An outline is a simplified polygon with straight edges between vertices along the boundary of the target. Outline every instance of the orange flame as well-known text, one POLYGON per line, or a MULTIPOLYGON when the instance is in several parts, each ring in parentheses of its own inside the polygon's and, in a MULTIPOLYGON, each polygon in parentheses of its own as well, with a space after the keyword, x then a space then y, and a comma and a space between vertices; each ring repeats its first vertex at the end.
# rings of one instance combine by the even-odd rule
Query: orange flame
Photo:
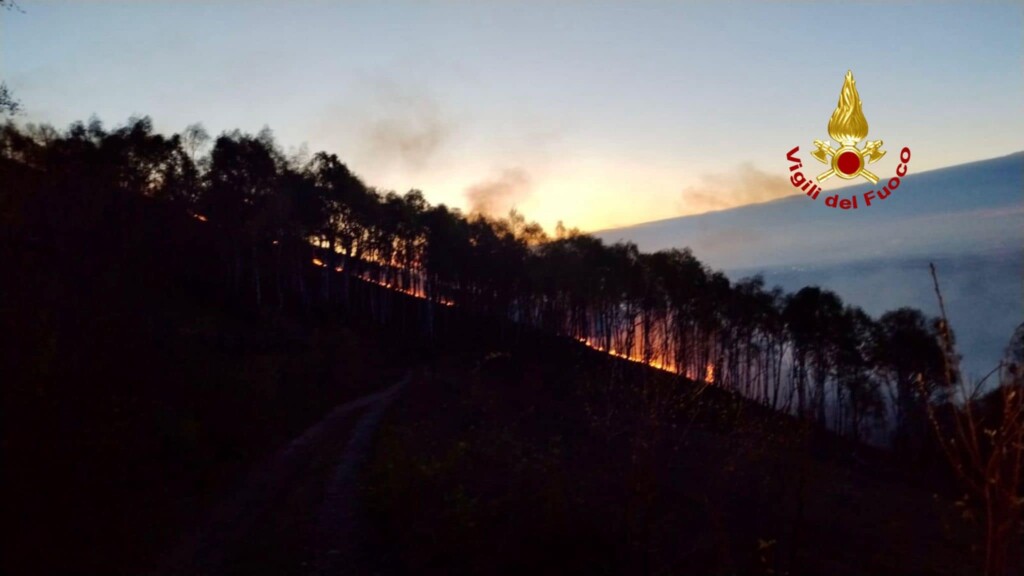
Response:
MULTIPOLYGON (((575 339, 590 348, 606 354, 632 362, 645 365, 666 372, 677 374, 684 374, 683 371, 675 367, 674 363, 667 362, 663 362, 657 359, 653 359, 646 361, 639 355, 635 354, 625 353, 612 347, 610 349, 601 344, 596 342, 591 339, 576 337, 575 339)), ((709 384, 714 384, 714 364, 707 364, 704 381, 709 384)), ((696 380, 693 374, 688 369, 684 375, 691 380, 696 380)))
MULTIPOLYGON (((385 282, 377 280, 367 275, 360 275, 358 274, 354 276, 361 280, 410 296, 421 299, 428 299, 427 295, 422 289, 412 290, 401 288, 389 282, 385 282)), ((434 301, 448 307, 453 307, 455 302, 443 297, 436 297, 434 301)))

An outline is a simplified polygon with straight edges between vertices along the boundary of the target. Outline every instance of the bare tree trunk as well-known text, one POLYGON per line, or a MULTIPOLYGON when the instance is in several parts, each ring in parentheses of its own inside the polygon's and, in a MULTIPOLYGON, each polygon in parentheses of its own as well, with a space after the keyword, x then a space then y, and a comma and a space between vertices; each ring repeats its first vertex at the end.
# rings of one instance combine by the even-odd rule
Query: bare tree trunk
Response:
POLYGON ((261 282, 256 242, 253 242, 251 249, 253 275, 255 294, 256 305, 259 309, 262 304, 262 299, 261 282))

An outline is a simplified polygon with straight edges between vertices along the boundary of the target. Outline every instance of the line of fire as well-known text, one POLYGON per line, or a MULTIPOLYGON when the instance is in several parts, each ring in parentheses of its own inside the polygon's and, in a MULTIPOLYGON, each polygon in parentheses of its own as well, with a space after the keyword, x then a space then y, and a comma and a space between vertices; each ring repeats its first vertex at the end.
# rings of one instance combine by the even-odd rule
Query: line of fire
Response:
MULTIPOLYGON (((671 313, 644 317, 642 311, 624 306, 619 316, 596 310, 586 322, 567 321, 555 332, 573 339, 594 350, 659 370, 683 376, 691 380, 715 384, 716 360, 708 360, 712 352, 688 354, 672 353, 680 347, 674 334, 671 313)), ((457 287, 432 285, 423 269, 403 267, 396 259, 386 263, 380 259, 363 259, 356 263, 336 250, 335 259, 341 258, 349 264, 327 265, 330 260, 330 246, 312 243, 317 255, 310 260, 313 266, 323 269, 325 276, 332 270, 343 277, 373 284, 433 304, 449 307, 457 306, 457 287), (354 270, 345 277, 346 266, 354 270)), ((510 307, 509 319, 532 326, 552 328, 552 322, 543 320, 538 309, 529 314, 530 306, 522 301, 515 301, 510 307)))
MULTIPOLYGON (((427 334, 432 334, 440 310, 487 315, 498 309, 509 322, 568 337, 598 352, 685 378, 695 383, 717 386, 784 413, 814 417, 829 429, 883 446, 893 431, 885 426, 869 426, 859 408, 846 402, 839 387, 809 385, 815 377, 801 351, 785 340, 781 317, 775 333, 726 322, 724 303, 703 302, 698 294, 678 294, 659 301, 654 292, 623 286, 614 297, 595 298, 597 305, 581 302, 574 286, 540 286, 537 293, 517 293, 505 284, 483 287, 443 281, 429 271, 425 257, 411 247, 397 244, 383 251, 369 242, 362 246, 356 242, 346 249, 318 239, 310 239, 310 265, 321 272, 324 286, 334 286, 344 300, 353 282, 384 288, 383 294, 400 295, 421 302, 419 324, 427 334)), ((714 286, 724 287, 729 282, 721 272, 713 272, 686 251, 674 251, 657 257, 677 257, 683 267, 690 266, 693 277, 707 278, 706 289, 715 294, 714 286)), ((377 294, 364 305, 388 316, 389 300, 377 294)), ((736 289, 761 294, 760 279, 741 282, 736 289)), ((766 294, 775 300, 784 297, 777 289, 766 294)), ((424 237, 411 242, 420 249, 427 243, 424 237)), ((547 244, 569 246, 573 240, 547 244)), ((594 240, 580 235, 577 240, 584 242, 594 240)), ((542 245, 532 245, 531 250, 542 250, 542 245)), ((628 257, 641 258, 636 252, 628 257)), ((903 156, 909 161, 909 149, 903 156)))

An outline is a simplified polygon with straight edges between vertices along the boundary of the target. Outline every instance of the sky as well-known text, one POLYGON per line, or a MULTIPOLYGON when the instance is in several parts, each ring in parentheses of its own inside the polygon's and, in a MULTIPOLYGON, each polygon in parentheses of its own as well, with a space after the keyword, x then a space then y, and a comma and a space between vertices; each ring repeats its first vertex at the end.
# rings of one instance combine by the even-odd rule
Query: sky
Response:
POLYGON ((828 139, 827 126, 847 70, 853 70, 873 139, 882 139, 889 154, 871 168, 880 175, 894 173, 901 147, 912 148, 915 172, 1024 150, 1024 71, 1022 47, 1024 3, 842 3, 548 2, 250 2, 64 1, 17 0, 22 11, 0 11, 0 76, 24 106, 18 122, 45 122, 60 127, 95 116, 113 127, 136 115, 150 115, 157 129, 170 134, 199 121, 213 134, 236 128, 254 133, 269 125, 284 149, 334 152, 369 184, 385 190, 421 189, 431 203, 503 215, 513 207, 551 231, 558 220, 587 231, 748 204, 790 194, 786 152, 797 145, 808 162, 813 139, 828 139))

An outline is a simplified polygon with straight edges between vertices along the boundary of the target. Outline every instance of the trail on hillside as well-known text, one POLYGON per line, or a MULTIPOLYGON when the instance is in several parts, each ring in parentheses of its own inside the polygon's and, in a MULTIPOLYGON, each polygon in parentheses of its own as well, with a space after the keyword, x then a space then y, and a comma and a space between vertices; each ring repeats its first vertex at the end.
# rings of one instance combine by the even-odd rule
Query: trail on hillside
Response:
POLYGON ((338 574, 357 566, 358 516, 357 487, 358 471, 367 458, 375 431, 386 408, 411 378, 407 373, 399 382, 384 390, 337 406, 325 417, 255 468, 234 495, 220 505, 191 533, 184 535, 178 547, 161 559, 155 574, 223 574, 265 572, 284 574, 338 574))
POLYGON ((319 519, 319 552, 314 574, 322 575, 349 574, 362 574, 370 559, 361 554, 368 549, 361 545, 365 540, 365 534, 359 529, 362 507, 358 497, 358 472, 367 461, 375 433, 385 411, 399 391, 409 382, 408 374, 403 380, 380 394, 366 410, 351 432, 348 443, 329 480, 319 519))

